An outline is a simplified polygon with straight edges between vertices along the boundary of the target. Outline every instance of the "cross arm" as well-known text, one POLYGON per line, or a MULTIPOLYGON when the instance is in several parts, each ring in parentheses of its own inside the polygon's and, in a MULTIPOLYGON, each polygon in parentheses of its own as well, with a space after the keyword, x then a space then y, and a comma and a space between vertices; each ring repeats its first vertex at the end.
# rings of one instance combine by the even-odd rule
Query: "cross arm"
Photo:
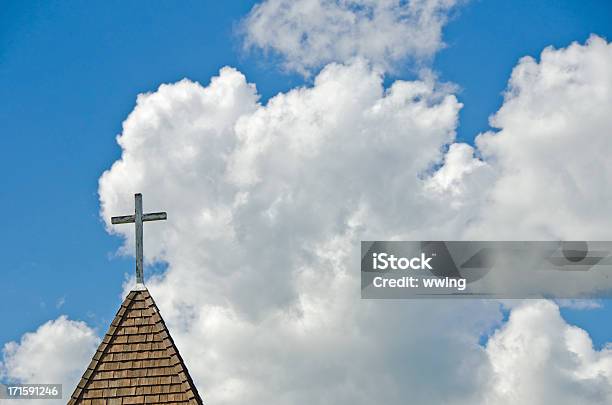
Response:
POLYGON ((165 212, 158 212, 154 213, 142 214, 142 220, 143 222, 147 221, 166 220, 167 218, 167 213, 165 212))
POLYGON ((135 221, 135 216, 133 215, 129 215, 127 216, 120 216, 112 217, 111 219, 111 223, 113 224, 117 224, 134 223, 135 221))
MULTIPOLYGON (((161 220, 167 220, 167 212, 157 212, 155 213, 142 214, 142 222, 161 220)), ((111 218, 111 224, 116 224, 135 223, 135 215, 128 215, 126 216, 116 216, 111 218)))

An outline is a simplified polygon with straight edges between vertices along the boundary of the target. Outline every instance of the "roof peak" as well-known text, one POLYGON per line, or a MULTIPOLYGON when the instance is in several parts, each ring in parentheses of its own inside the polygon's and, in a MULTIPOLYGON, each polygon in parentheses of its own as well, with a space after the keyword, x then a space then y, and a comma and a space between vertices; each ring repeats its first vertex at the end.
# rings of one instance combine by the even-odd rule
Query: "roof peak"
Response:
POLYGON ((144 283, 138 282, 137 282, 133 288, 132 287, 131 291, 148 291, 144 283))
POLYGON ((173 341, 153 299, 144 285, 140 284, 143 289, 130 291, 123 302, 92 360, 67 404, 100 405, 146 404, 202 405, 202 400, 173 341))

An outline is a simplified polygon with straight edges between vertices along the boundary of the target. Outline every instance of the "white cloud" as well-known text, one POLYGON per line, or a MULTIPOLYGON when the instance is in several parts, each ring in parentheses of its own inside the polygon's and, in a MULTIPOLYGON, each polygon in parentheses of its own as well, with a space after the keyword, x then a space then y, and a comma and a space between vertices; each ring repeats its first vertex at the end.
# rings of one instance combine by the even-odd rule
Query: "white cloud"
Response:
POLYGON ((426 189, 442 200, 450 200, 450 206, 456 214, 473 215, 481 202, 483 190, 487 189, 495 178, 492 168, 480 159, 474 159, 474 147, 463 143, 452 143, 444 157, 444 164, 427 179, 426 189))
POLYGON ((582 403, 597 404, 608 404, 612 402, 612 350, 606 347, 601 350, 594 350, 592 342, 586 331, 566 323, 561 316, 557 306, 548 301, 527 302, 513 309, 508 322, 492 336, 487 346, 487 352, 492 368, 492 375, 484 396, 485 402, 498 405, 517 404, 544 405, 548 404, 571 405, 582 403))
MULTIPOLYGON (((145 250, 149 259, 162 258, 170 264, 165 275, 148 283, 194 376, 207 401, 218 403, 401 403, 409 395, 420 403, 439 403, 454 396, 456 403, 472 403, 486 358, 475 331, 498 323, 501 317, 497 303, 459 302, 451 307, 442 302, 368 302, 359 300, 358 240, 370 238, 395 238, 432 232, 431 223, 449 232, 458 222, 448 220, 438 197, 428 199, 422 175, 442 158, 444 145, 453 141, 460 103, 432 81, 398 81, 384 90, 380 73, 359 59, 348 65, 329 64, 316 78, 312 87, 298 88, 270 99, 266 105, 258 105, 255 91, 237 71, 225 67, 207 88, 188 81, 162 86, 157 92, 139 97, 137 106, 126 121, 119 142, 124 149, 122 159, 100 178, 102 218, 132 210, 134 192, 143 191, 146 210, 167 209, 170 219, 161 225, 147 224, 145 250)), ((131 242, 131 227, 113 227, 131 242)))
MULTIPOLYGON (((309 88, 295 89, 260 106, 252 94, 240 114, 228 114, 223 154, 216 154, 216 171, 206 170, 204 180, 192 175, 173 199, 173 185, 160 186, 153 175, 126 182, 130 172, 117 168, 134 166, 143 172, 167 171, 176 164, 162 154, 124 146, 142 130, 130 123, 160 121, 155 105, 139 105, 127 121, 121 140, 125 158, 102 178, 100 191, 106 217, 130 208, 132 192, 142 189, 156 206, 164 205, 177 216, 165 232, 151 233, 151 254, 169 260, 169 272, 150 287, 166 308, 187 358, 207 359, 192 367, 199 383, 215 402, 323 402, 400 402, 410 395, 420 403, 468 403, 476 401, 544 403, 570 383, 578 387, 568 401, 605 401, 610 381, 594 378, 607 363, 607 351, 587 351, 588 335, 555 318, 552 304, 524 304, 513 321, 493 338, 484 352, 477 344, 478 334, 500 320, 493 304, 461 303, 451 309, 443 303, 384 304, 357 301, 356 246, 359 239, 494 237, 549 238, 602 236, 601 217, 609 191, 603 186, 612 172, 606 157, 610 150, 610 77, 605 74, 612 63, 609 44, 594 36, 588 44, 544 50, 540 63, 525 57, 514 71, 505 103, 491 121, 500 131, 479 136, 476 149, 484 160, 474 158, 471 146, 451 144, 442 167, 427 178, 428 170, 442 160, 442 147, 453 141, 459 102, 430 81, 397 82, 384 91, 380 74, 361 59, 347 65, 328 65, 309 88), (523 364, 510 362, 499 345, 532 324, 521 313, 543 311, 554 327, 570 331, 571 338, 556 349, 568 359, 580 344, 582 361, 558 363, 543 352, 526 380, 502 373, 505 363, 518 370, 529 365, 528 353, 548 344, 554 329, 534 328, 525 343, 523 364), (110 206, 106 195, 121 196, 110 206), (517 383, 515 394, 503 389, 517 383), (423 370, 439 378, 430 382, 423 370)), ((146 137, 176 139, 175 131, 198 134, 190 129, 207 120, 209 112, 193 111, 195 115, 168 114, 172 122, 146 137)), ((180 144, 198 156, 212 149, 206 136, 183 137, 180 144)), ((233 92, 251 88, 237 72, 232 72, 233 92)), ((183 109, 166 95, 157 101, 167 109, 183 109)), ((194 93, 211 92, 214 85, 204 89, 192 83, 194 93)), ((217 84, 226 82, 223 71, 217 84)))
MULTIPOLYGON (((9 342, 2 348, 3 360, 0 364, 0 375, 13 382, 36 384, 63 384, 63 395, 64 399, 70 396, 96 349, 99 340, 94 331, 83 322, 69 320, 66 316, 60 316, 59 318, 46 322, 35 331, 24 334, 19 342, 9 342)), ((39 403, 65 403, 65 400, 53 401, 40 399, 39 403)))
POLYGON ((408 57, 416 60, 429 58, 442 47, 441 31, 447 19, 448 12, 455 4, 456 0, 411 0, 407 1, 391 0, 376 1, 368 0, 267 0, 254 6, 243 22, 246 48, 259 47, 265 52, 272 52, 282 56, 285 68, 305 74, 330 62, 344 62, 354 57, 364 57, 383 68, 388 69, 408 57))
MULTIPOLYGON (((132 193, 144 191, 147 209, 168 209, 171 220, 156 229, 148 224, 147 255, 169 261, 167 274, 149 283, 186 357, 197 382, 209 400, 219 403, 266 402, 272 403, 369 402, 401 403, 408 395, 420 403, 472 403, 485 400, 512 401, 503 370, 510 360, 500 344, 531 324, 521 313, 544 311, 553 326, 583 335, 582 346, 589 338, 553 316, 552 304, 524 304, 509 324, 491 340, 486 350, 477 345, 479 334, 501 320, 495 303, 459 302, 450 307, 442 302, 383 303, 358 301, 357 242, 362 239, 459 238, 473 235, 539 237, 561 237, 577 230, 549 215, 550 207, 565 207, 570 220, 582 215, 589 225, 580 236, 597 237, 597 200, 605 190, 580 194, 579 205, 570 186, 583 187, 584 166, 602 164, 597 184, 611 173, 604 158, 609 151, 609 79, 602 75, 611 64, 608 44, 596 37, 586 45, 544 51, 541 63, 524 58, 514 71, 505 104, 492 120, 501 131, 480 136, 476 145, 484 160, 473 158, 473 147, 454 143, 443 156, 444 146, 453 141, 460 103, 432 81, 396 82, 385 91, 380 71, 360 59, 346 65, 330 64, 317 76, 312 87, 299 88, 273 98, 264 106, 258 104, 255 91, 238 72, 226 68, 206 87, 186 81, 161 87, 158 92, 141 97, 119 140, 125 154, 99 181, 103 218, 132 209, 132 193), (574 152, 590 138, 596 146, 586 146, 586 154, 574 152), (427 178, 430 169, 444 160, 443 166, 427 178), (542 232, 542 222, 556 232, 542 232), (591 120, 580 126, 586 113, 591 120)), ((604 367, 600 361, 557 364, 544 352, 529 380, 518 379, 516 395, 526 403, 549 400, 557 384, 576 383, 579 387, 572 399, 599 400, 608 382, 581 376, 588 370, 604 367), (558 377, 569 370, 575 375, 568 380, 558 377)), ((540 350, 539 342, 551 341, 551 329, 534 329, 521 351, 540 350)), ((115 228, 131 243, 131 229, 115 228)), ((567 341, 556 350, 574 350, 567 341)), ((607 356, 606 352, 591 352, 593 358, 607 356)))
MULTIPOLYGON (((318 260, 318 250, 325 249, 325 244, 356 233, 385 234, 392 237, 439 222, 432 217, 405 216, 407 210, 422 211, 436 202, 423 201, 422 180, 417 176, 441 159, 443 145, 453 140, 459 105, 455 97, 436 89, 433 83, 399 81, 386 91, 382 88, 382 77, 362 61, 348 65, 330 65, 322 71, 311 88, 299 88, 272 98, 265 107, 258 105, 254 89, 237 71, 226 68, 205 88, 187 81, 163 86, 156 93, 139 97, 138 105, 126 121, 119 142, 124 149, 123 157, 100 180, 100 191, 103 217, 108 222, 111 215, 132 210, 134 192, 144 191, 146 210, 168 210, 170 217, 168 223, 147 223, 146 253, 150 259, 163 258, 172 265, 168 277, 180 283, 200 283, 208 299, 229 300, 251 312, 266 306, 290 302, 296 298, 295 272, 309 267, 318 260)), ((131 226, 119 226, 112 229, 125 235, 131 245, 131 226)))
MULTIPOLYGON (((453 145, 445 159, 445 164, 430 180, 429 187, 455 195, 468 187, 474 193, 474 184, 482 184, 479 202, 470 207, 473 211, 464 237, 503 239, 566 239, 605 240, 609 238, 610 221, 607 208, 612 197, 612 189, 608 186, 612 177, 612 165, 609 158, 612 151, 612 45, 594 35, 584 45, 576 43, 562 49, 546 48, 538 61, 530 57, 523 58, 513 71, 503 106, 491 119, 491 125, 500 130, 483 134, 476 139, 477 151, 483 160, 473 158, 471 147, 453 145)), ((571 404, 582 403, 605 404, 612 402, 612 355, 609 348, 594 350, 587 332, 567 324, 561 317, 557 306, 549 302, 528 302, 513 309, 509 321, 489 342, 486 349, 492 373, 483 391, 483 402, 495 404, 571 404)), ((587 307, 598 306, 597 301, 560 301, 562 306, 587 307)))
MULTIPOLYGON (((477 148, 487 165, 479 169, 496 173, 495 181, 486 189, 481 190, 487 195, 466 236, 491 236, 504 239, 524 239, 528 238, 559 239, 608 240, 611 223, 608 209, 612 196, 612 162, 609 158, 612 150, 612 44, 594 35, 585 45, 575 43, 563 49, 546 48, 538 61, 530 57, 522 58, 513 71, 503 105, 491 119, 491 125, 500 130, 481 134, 476 140, 477 148)), ((466 163, 459 170, 473 167, 475 163, 466 163)))

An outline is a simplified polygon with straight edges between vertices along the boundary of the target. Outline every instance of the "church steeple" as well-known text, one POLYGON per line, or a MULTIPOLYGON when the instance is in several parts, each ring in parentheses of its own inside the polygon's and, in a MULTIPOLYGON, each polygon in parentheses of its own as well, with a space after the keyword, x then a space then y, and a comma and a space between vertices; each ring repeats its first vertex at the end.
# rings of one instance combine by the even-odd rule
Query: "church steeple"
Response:
POLYGON ((68 405, 78 405, 171 404, 180 404, 201 405, 202 401, 153 299, 144 285, 142 277, 142 261, 138 272, 138 257, 142 258, 142 221, 166 218, 166 213, 142 214, 141 195, 136 194, 136 212, 134 216, 114 217, 113 223, 135 222, 137 230, 137 285, 127 296, 123 302, 88 367, 69 400, 68 405), (156 217, 148 220, 147 216, 156 217))

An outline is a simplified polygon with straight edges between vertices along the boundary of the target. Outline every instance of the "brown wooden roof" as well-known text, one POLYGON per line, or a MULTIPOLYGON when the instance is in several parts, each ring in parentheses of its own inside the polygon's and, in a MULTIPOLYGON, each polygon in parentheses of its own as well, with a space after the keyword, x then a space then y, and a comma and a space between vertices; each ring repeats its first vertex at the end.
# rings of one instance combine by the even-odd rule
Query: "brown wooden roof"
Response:
POLYGON ((67 405, 83 404, 88 405, 155 404, 187 404, 194 405, 203 404, 201 399, 183 361, 149 292, 146 289, 142 291, 131 291, 122 304, 108 331, 67 405))

